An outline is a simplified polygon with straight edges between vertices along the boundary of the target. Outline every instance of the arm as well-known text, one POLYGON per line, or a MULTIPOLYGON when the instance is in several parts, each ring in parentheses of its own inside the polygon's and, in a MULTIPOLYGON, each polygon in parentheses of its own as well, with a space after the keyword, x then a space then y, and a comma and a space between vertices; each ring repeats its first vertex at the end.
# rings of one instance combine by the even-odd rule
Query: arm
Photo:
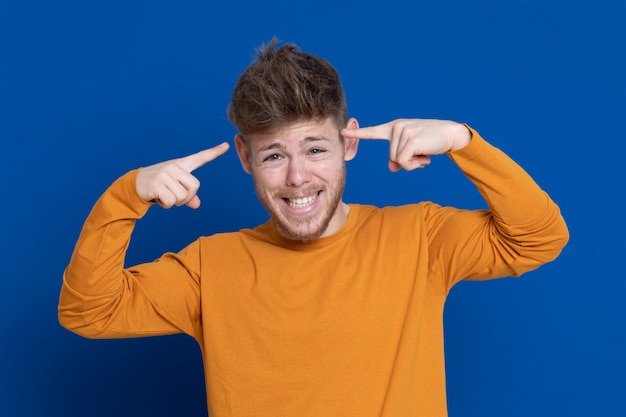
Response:
POLYGON ((70 262, 64 274, 58 310, 60 323, 66 328, 86 337, 100 338, 123 337, 178 333, 196 334, 199 324, 199 243, 195 242, 178 254, 166 254, 155 262, 124 269, 124 258, 136 220, 143 217, 154 201, 165 207, 184 204, 198 208, 200 201, 196 194, 199 184, 192 171, 226 152, 228 144, 223 145, 183 158, 132 171, 114 182, 95 204, 83 227, 70 262))
POLYGON ((556 258, 568 240, 568 231, 558 207, 524 170, 501 151, 484 141, 476 131, 456 122, 433 120, 397 120, 386 124, 367 128, 346 131, 342 134, 365 138, 382 138, 390 141, 390 169, 395 171, 401 168, 410 170, 423 167, 430 163, 430 155, 447 154, 476 186, 488 205, 489 210, 461 210, 450 208, 433 208, 429 211, 428 226, 429 249, 434 269, 445 277, 449 286, 461 279, 481 279, 522 274, 556 258))

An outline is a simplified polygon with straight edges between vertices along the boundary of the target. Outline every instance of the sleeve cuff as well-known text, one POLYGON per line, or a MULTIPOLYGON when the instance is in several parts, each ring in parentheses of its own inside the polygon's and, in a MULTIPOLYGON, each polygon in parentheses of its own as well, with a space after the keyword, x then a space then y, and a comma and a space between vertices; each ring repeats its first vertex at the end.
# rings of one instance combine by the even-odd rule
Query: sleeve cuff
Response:
POLYGON ((136 169, 127 173, 118 179, 111 185, 110 190, 116 201, 126 209, 134 213, 136 218, 140 218, 144 216, 148 210, 154 203, 142 199, 137 192, 136 185, 136 180, 140 169, 136 169))

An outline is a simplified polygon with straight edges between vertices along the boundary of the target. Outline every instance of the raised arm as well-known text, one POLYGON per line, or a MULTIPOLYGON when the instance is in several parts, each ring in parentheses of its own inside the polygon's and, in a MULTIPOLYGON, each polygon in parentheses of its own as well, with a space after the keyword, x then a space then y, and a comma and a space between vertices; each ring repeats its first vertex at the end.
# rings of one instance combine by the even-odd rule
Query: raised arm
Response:
POLYGON ((178 333, 194 334, 197 330, 199 279, 198 243, 193 243, 178 254, 166 254, 157 261, 125 269, 124 265, 126 252, 136 220, 142 217, 155 202, 166 208, 185 204, 195 209, 201 204, 197 194, 200 182, 190 173, 228 151, 228 143, 223 144, 186 157, 161 163, 130 172, 115 181, 96 203, 85 222, 69 264, 65 270, 58 311, 60 323, 68 329, 86 337, 100 338, 125 337, 178 333))
POLYGON ((481 279, 522 274, 556 258, 568 240, 568 231, 558 207, 524 170, 504 153, 488 143, 474 130, 465 125, 449 121, 438 120, 400 119, 378 126, 342 131, 343 136, 365 139, 381 139, 390 141, 389 167, 393 172, 402 169, 411 170, 429 165, 431 155, 447 154, 476 186, 488 205, 489 210, 462 210, 450 208, 433 208, 430 212, 427 226, 433 267, 446 277, 449 286, 461 279, 481 279))

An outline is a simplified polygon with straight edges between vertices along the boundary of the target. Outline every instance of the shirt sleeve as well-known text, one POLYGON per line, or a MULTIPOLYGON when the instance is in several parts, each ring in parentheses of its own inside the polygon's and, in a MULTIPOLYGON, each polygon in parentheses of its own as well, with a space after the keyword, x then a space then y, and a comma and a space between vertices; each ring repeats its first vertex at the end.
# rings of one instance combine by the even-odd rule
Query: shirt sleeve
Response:
POLYGON ((473 183, 488 204, 488 210, 463 210, 444 208, 433 210, 429 220, 429 249, 432 265, 438 275, 443 274, 448 289, 461 279, 485 279, 509 276, 518 276, 556 258, 569 239, 568 229, 558 207, 551 199, 522 168, 503 152, 485 141, 475 130, 468 127, 472 134, 472 139, 465 148, 447 154, 473 183))
POLYGON ((200 242, 196 241, 177 254, 167 253, 154 262, 139 265, 124 269, 125 256, 136 221, 145 215, 152 204, 141 199, 136 191, 135 183, 138 170, 134 170, 115 181, 96 203, 84 224, 70 261, 64 273, 58 308, 59 323, 66 328, 80 335, 91 338, 116 338, 185 333, 196 336, 200 330, 199 283, 199 260, 200 242))

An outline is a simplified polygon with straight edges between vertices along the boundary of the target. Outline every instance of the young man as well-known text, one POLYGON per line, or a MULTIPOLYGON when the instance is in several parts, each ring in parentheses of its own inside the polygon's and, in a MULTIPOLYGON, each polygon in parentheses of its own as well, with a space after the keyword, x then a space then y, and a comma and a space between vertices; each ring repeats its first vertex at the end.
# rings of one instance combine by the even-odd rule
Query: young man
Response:
POLYGON ((135 223, 155 202, 167 208, 176 205, 199 206, 198 181, 191 172, 228 151, 226 143, 193 155, 136 170, 121 177, 101 196, 88 217, 64 276, 58 316, 63 326, 83 336, 96 338, 131 337, 180 333, 190 334, 201 346, 204 362, 210 416, 360 416, 446 416, 442 318, 445 299, 452 286, 461 279, 483 279, 522 274, 556 258, 568 239, 568 231, 557 206, 518 165, 464 124, 438 120, 397 120, 378 126, 359 128, 356 119, 348 119, 343 90, 335 69, 327 62, 288 44, 278 48, 274 42, 260 49, 256 61, 247 68, 236 84, 228 114, 239 133, 233 139, 244 170, 252 175, 257 194, 270 216, 270 221, 253 229, 199 238, 177 254, 169 253, 154 262, 124 269, 124 254, 135 223), (424 202, 406 206, 379 208, 342 202, 346 161, 355 157, 360 138, 389 140, 389 168, 411 170, 430 164, 430 155, 447 154, 479 189, 490 210, 467 211, 424 202))

